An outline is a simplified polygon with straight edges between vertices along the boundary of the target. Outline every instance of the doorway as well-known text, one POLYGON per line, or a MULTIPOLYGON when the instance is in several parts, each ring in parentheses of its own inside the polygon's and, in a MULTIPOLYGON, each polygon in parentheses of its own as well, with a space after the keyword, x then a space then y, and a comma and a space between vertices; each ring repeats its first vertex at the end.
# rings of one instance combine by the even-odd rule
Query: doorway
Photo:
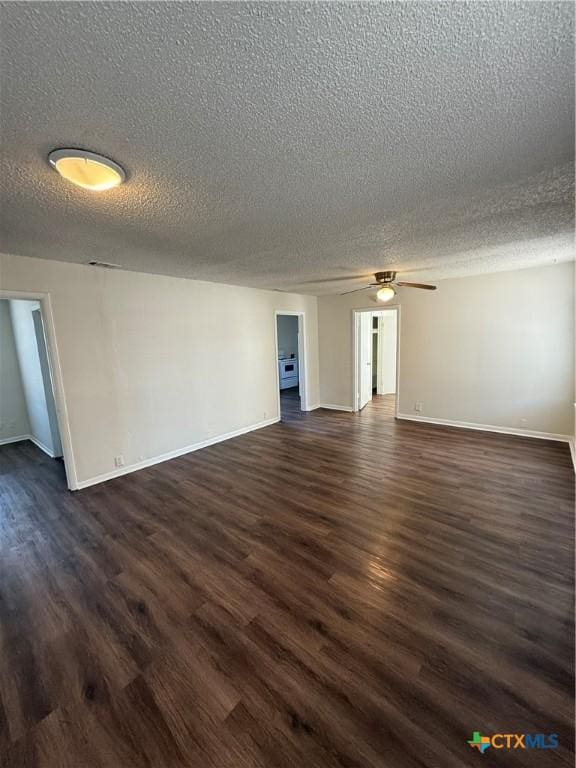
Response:
POLYGON ((305 317, 303 313, 284 311, 275 311, 276 358, 278 401, 278 410, 281 420, 288 420, 297 416, 307 409, 306 363, 305 352, 305 317))
POLYGON ((354 402, 353 407, 354 411, 360 411, 369 403, 376 401, 381 409, 391 415, 396 415, 397 409, 399 334, 399 307, 393 307, 380 310, 355 310, 353 314, 354 320, 354 402))
POLYGON ((77 488, 60 372, 56 348, 49 295, 0 291, 0 448, 14 466, 28 462, 32 466, 45 466, 47 475, 71 489, 77 488))

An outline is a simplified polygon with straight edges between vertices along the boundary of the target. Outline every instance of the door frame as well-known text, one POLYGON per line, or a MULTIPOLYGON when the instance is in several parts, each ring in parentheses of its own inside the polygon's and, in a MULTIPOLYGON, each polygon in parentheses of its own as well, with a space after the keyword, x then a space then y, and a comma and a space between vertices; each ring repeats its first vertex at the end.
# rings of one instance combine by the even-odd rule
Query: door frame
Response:
POLYGON ((401 326, 401 308, 399 304, 393 304, 376 308, 372 307, 366 308, 359 308, 351 310, 352 319, 352 412, 359 412, 359 398, 360 364, 359 345, 360 323, 359 318, 362 313, 373 313, 381 311, 393 310, 397 312, 396 366, 396 389, 395 418, 398 418, 400 397, 400 365, 401 361, 400 352, 401 326))
POLYGON ((74 456, 65 391, 55 328, 50 294, 45 292, 31 292, 0 289, 0 299, 15 300, 30 300, 39 302, 41 315, 44 329, 48 360, 56 409, 56 414, 61 441, 68 489, 77 491, 78 485, 76 467, 74 456))
POLYGON ((373 328, 372 316, 367 312, 357 314, 357 378, 356 399, 356 410, 361 411, 372 400, 373 394, 373 328), (364 388, 366 372, 366 366, 370 366, 369 393, 365 392, 364 388), (367 351, 366 345, 369 341, 369 358, 366 362, 365 352, 367 351), (363 338, 363 334, 369 331, 369 339, 363 338), (366 400, 364 397, 365 394, 369 394, 366 400))
POLYGON ((280 380, 278 366, 278 357, 279 353, 278 340, 278 330, 277 321, 279 316, 296 316, 298 319, 298 376, 301 407, 301 411, 309 411, 308 392, 308 381, 306 347, 306 319, 304 311, 279 310, 277 308, 274 312, 275 359, 276 383, 278 410, 278 418, 281 419, 280 380))

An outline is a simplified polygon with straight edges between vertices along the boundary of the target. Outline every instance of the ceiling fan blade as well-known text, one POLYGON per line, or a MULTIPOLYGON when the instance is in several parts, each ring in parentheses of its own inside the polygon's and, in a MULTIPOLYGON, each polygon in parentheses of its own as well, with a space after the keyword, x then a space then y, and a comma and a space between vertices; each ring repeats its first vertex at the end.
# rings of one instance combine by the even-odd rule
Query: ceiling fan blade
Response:
POLYGON ((339 282, 351 282, 361 280, 366 280, 374 277, 369 273, 368 275, 352 275, 337 277, 323 278, 319 278, 315 280, 311 280, 307 281, 291 283, 293 285, 313 285, 326 283, 339 282))
POLYGON ((427 284, 413 283, 409 282, 405 282, 401 281, 402 282, 396 282, 395 284, 400 287, 410 287, 428 290, 436 290, 438 286, 427 284))
POLYGON ((369 289, 372 286, 364 286, 364 287, 356 289, 339 294, 340 295, 346 295, 352 293, 369 289))

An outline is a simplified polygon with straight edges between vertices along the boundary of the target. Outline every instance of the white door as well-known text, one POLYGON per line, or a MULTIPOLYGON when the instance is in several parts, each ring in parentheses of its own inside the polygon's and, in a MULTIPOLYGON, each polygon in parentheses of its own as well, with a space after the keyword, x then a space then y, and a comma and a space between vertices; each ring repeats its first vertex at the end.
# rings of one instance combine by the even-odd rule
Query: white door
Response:
POLYGON ((38 356, 44 391, 49 426, 52 439, 52 448, 54 457, 62 457, 63 453, 59 431, 51 376, 48 358, 43 324, 40 309, 36 309, 31 312, 32 316, 38 352, 38 356))
POLYGON ((397 310, 383 311, 379 319, 378 382, 377 387, 377 394, 394 394, 396 391, 396 370, 397 362, 396 358, 397 348, 397 310))
POLYGON ((362 409, 372 398, 372 314, 369 312, 361 312, 359 318, 359 409, 362 409))

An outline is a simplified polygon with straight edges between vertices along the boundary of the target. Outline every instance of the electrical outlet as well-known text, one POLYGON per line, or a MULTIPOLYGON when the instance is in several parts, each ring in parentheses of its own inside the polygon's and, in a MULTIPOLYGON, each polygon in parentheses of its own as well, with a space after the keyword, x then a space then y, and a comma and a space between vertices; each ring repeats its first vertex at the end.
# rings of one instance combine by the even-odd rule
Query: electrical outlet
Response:
POLYGON ((119 456, 114 457, 114 465, 117 469, 124 466, 124 459, 123 455, 119 455, 119 456))
POLYGON ((423 408, 423 402, 421 401, 416 401, 414 406, 414 410, 417 412, 422 412, 423 408))

